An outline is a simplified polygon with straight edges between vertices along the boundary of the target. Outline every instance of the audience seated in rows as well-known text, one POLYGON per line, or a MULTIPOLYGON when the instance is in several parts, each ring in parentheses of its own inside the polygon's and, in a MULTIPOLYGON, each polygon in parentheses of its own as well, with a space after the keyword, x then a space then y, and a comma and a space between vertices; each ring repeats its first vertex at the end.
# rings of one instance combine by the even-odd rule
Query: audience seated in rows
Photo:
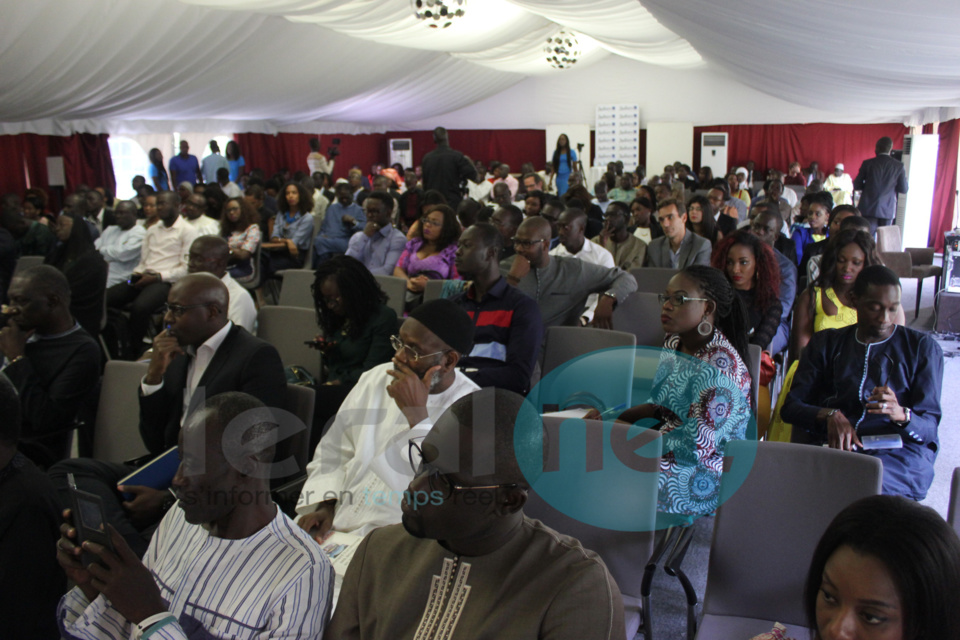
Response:
MULTIPOLYGON (((395 351, 390 340, 397 330, 397 314, 387 303, 387 299, 373 275, 361 262, 349 256, 336 256, 320 264, 316 271, 312 291, 320 331, 314 343, 322 355, 323 375, 316 392, 317 396, 309 451, 313 452, 326 425, 337 413, 343 401, 366 371, 390 361, 395 351)), ((365 201, 365 205, 379 202, 375 192, 365 201)))
POLYGON ((56 228, 58 244, 45 259, 44 263, 55 267, 66 276, 70 289, 70 311, 76 321, 93 337, 99 336, 104 312, 104 301, 107 278, 107 264, 95 247, 88 228, 80 219, 68 214, 58 217, 56 228))
MULTIPOLYGON (((137 224, 137 211, 133 202, 123 201, 118 203, 115 209, 116 224, 107 228, 95 242, 95 247, 107 263, 108 269, 106 284, 107 288, 127 281, 140 261, 142 246, 147 230, 144 226, 137 224)), ((155 197, 151 202, 154 215, 156 210, 155 197)))
MULTIPOLYGON (((661 296, 663 330, 667 334, 648 402, 634 406, 619 414, 618 420, 630 423, 649 418, 656 419, 664 439, 661 462, 657 513, 658 527, 689 524, 694 518, 711 514, 718 506, 725 443, 750 436, 751 407, 750 398, 751 379, 745 364, 748 358, 747 310, 721 271, 708 266, 692 265, 674 276, 661 296), (685 385, 675 384, 678 379, 687 380, 685 385), (713 418, 719 414, 725 418, 718 422, 713 418)), ((599 418, 598 410, 591 410, 587 418, 599 418)))
MULTIPOLYGON (((205 273, 185 275, 170 290, 165 309, 164 330, 154 338, 148 370, 140 384, 140 436, 152 459, 176 445, 181 427, 192 413, 203 406, 205 398, 228 391, 241 391, 251 394, 270 407, 285 407, 285 377, 277 350, 227 319, 228 289, 216 276, 205 273)), ((172 506, 169 492, 141 486, 117 486, 118 481, 136 469, 137 465, 115 463, 89 459, 75 459, 62 462, 51 470, 51 476, 61 495, 62 505, 68 506, 66 473, 74 473, 79 489, 100 496, 107 519, 139 557, 146 548, 149 535, 165 511, 172 506), (120 492, 135 496, 126 502, 120 492)))
POLYGON ((630 218, 628 205, 621 201, 614 201, 608 206, 604 216, 604 229, 598 236, 593 237, 592 241, 607 250, 613 257, 614 265, 624 270, 629 270, 642 267, 645 259, 647 244, 629 231, 628 226, 630 218))
POLYGON ((942 349, 929 334, 896 324, 902 319, 900 280, 893 271, 880 264, 863 268, 855 280, 851 298, 856 314, 856 323, 843 328, 816 332, 804 349, 788 396, 782 410, 784 419, 810 434, 813 444, 827 444, 833 448, 862 451, 883 461, 883 492, 919 501, 925 498, 934 475, 934 463, 939 449, 938 428, 941 417, 940 397, 944 363, 942 349), (868 435, 891 436, 902 441, 902 447, 885 449, 867 448, 864 443, 868 435))
POLYGON ((652 240, 647 249, 645 266, 672 269, 682 269, 692 265, 708 265, 710 260, 711 244, 707 239, 688 231, 686 227, 687 217, 683 202, 672 198, 668 198, 658 203, 657 219, 662 228, 664 235, 652 240))
POLYGON ((531 217, 524 221, 518 229, 515 241, 517 252, 506 278, 509 283, 518 288, 538 303, 545 327, 556 326, 576 326, 581 324, 588 297, 592 293, 601 294, 594 313, 592 325, 602 328, 610 328, 614 304, 624 299, 637 288, 636 282, 630 274, 619 269, 602 267, 576 258, 550 255, 547 249, 550 241, 550 223, 543 217, 531 217))
POLYGON ((402 523, 372 531, 360 545, 346 573, 340 597, 325 637, 371 640, 418 636, 446 623, 449 635, 460 629, 470 637, 505 637, 620 640, 625 634, 621 593, 602 560, 575 540, 523 515, 530 482, 521 470, 517 452, 538 446, 541 426, 537 412, 518 395, 504 390, 484 389, 460 399, 444 412, 422 442, 410 440, 410 480, 402 507, 402 523), (497 426, 489 468, 479 468, 475 431, 490 430, 494 426, 480 423, 477 416, 490 416, 497 426))
POLYGON ((21 433, 21 401, 16 389, 4 374, 0 373, 0 460, 0 588, 4 595, 0 602, 0 618, 3 622, 4 634, 14 638, 59 638, 56 622, 57 604, 66 587, 65 575, 56 563, 53 547, 58 537, 57 530, 60 521, 59 508, 53 487, 48 476, 17 448, 21 433))
POLYGON ((780 300, 780 285, 779 266, 774 255, 774 250, 749 231, 744 229, 725 239, 716 247, 712 259, 713 266, 724 272, 735 292, 744 304, 748 317, 747 330, 749 344, 754 344, 769 353, 771 343, 779 328, 782 315, 782 304, 780 300))
POLYGON ((112 286, 106 293, 107 306, 123 311, 129 304, 129 337, 133 356, 142 351, 142 342, 147 333, 151 317, 165 302, 171 286, 187 273, 187 256, 191 245, 196 236, 196 230, 180 216, 175 194, 171 192, 160 192, 157 197, 158 216, 162 222, 148 229, 142 245, 140 262, 134 269, 130 280, 112 286))
POLYGON ((395 350, 392 362, 376 366, 364 373, 344 401, 330 429, 321 440, 307 469, 309 475, 297 503, 298 524, 319 540, 332 530, 364 535, 375 528, 400 522, 400 499, 413 473, 397 466, 397 460, 406 459, 408 440, 425 436, 438 418, 455 400, 480 388, 457 369, 460 357, 472 350, 474 326, 466 312, 446 298, 427 302, 415 308, 390 342, 395 350))
POLYGON ((538 306, 533 300, 508 283, 500 271, 501 235, 492 224, 480 223, 463 230, 456 255, 457 271, 471 283, 464 292, 452 298, 471 318, 475 327, 473 349, 459 360, 461 371, 480 387, 497 387, 524 394, 528 393, 543 339, 544 329, 538 306))
POLYGON ((256 208, 243 197, 231 197, 225 202, 220 219, 220 235, 226 239, 229 251, 228 266, 231 277, 239 282, 249 281, 254 275, 254 260, 263 237, 259 224, 259 214, 256 208))
POLYGON ((395 200, 389 193, 374 191, 364 200, 364 207, 366 222, 362 232, 353 234, 350 238, 346 255, 359 260, 373 275, 392 275, 405 247, 407 240, 403 233, 392 225, 392 220, 395 200))
POLYGON ((185 422, 177 443, 181 462, 173 481, 177 507, 168 509, 142 558, 116 531, 109 531, 114 549, 87 542, 82 549, 96 558, 89 566, 82 563, 73 514, 67 510, 57 546, 57 559, 75 586, 62 597, 57 615, 62 637, 121 640, 131 637, 205 638, 229 636, 239 638, 321 637, 332 609, 333 568, 326 554, 273 503, 269 489, 269 473, 275 450, 270 439, 280 427, 271 412, 254 395, 228 391, 205 400, 185 422))
POLYGON ((346 253, 351 237, 365 227, 367 220, 363 207, 356 203, 350 185, 345 183, 340 183, 335 188, 336 201, 328 207, 314 244, 316 257, 314 266, 318 265, 335 255, 341 255, 346 253))
POLYGON ((70 310, 71 299, 69 283, 62 273, 48 264, 21 271, 15 276, 9 290, 10 304, 5 313, 9 321, 0 330, 0 350, 4 357, 3 371, 17 389, 21 399, 22 427, 20 450, 36 464, 45 469, 55 462, 68 456, 72 435, 78 423, 87 414, 99 380, 100 352, 98 344, 74 319, 70 310))
POLYGON ((459 279, 454 262, 460 228, 456 215, 450 207, 445 205, 433 205, 408 234, 409 239, 393 271, 394 276, 406 279, 406 305, 408 309, 419 303, 422 299, 427 280, 459 279))
POLYGON ((284 187, 283 195, 278 202, 278 211, 276 216, 270 241, 262 244, 264 251, 261 257, 264 278, 272 277, 278 270, 295 269, 302 267, 309 251, 314 227, 312 195, 299 183, 291 182, 284 187))

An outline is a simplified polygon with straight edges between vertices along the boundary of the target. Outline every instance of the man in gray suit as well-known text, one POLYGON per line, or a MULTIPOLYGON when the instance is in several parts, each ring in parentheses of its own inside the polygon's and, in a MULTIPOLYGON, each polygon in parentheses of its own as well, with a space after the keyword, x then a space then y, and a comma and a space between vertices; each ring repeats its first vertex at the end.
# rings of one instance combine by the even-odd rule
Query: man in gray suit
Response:
POLYGON ((854 189, 862 192, 858 205, 862 216, 867 219, 871 227, 871 233, 875 234, 877 227, 891 225, 896 217, 897 194, 906 193, 908 189, 904 166, 901 162, 891 157, 892 141, 890 137, 883 137, 877 141, 875 149, 876 157, 863 162, 854 183, 854 189))
POLYGON ((687 217, 683 203, 673 198, 667 198, 658 203, 658 219, 665 235, 654 239, 648 247, 644 266, 674 269, 683 269, 688 266, 696 264, 709 266, 712 247, 710 241, 694 233, 686 228, 687 217))

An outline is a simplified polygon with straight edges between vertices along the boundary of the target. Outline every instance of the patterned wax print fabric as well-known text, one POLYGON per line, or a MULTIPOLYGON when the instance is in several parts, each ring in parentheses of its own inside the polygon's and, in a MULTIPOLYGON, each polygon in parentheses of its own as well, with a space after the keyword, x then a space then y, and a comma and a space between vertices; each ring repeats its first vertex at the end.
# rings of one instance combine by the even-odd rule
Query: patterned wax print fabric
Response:
POLYGON ((746 367, 736 350, 721 332, 715 329, 711 341, 692 357, 681 353, 679 335, 667 335, 653 385, 651 402, 667 409, 661 431, 663 439, 663 453, 660 466, 658 513, 698 516, 710 514, 717 508, 725 445, 728 441, 747 439, 751 415, 749 399, 751 380, 746 367))

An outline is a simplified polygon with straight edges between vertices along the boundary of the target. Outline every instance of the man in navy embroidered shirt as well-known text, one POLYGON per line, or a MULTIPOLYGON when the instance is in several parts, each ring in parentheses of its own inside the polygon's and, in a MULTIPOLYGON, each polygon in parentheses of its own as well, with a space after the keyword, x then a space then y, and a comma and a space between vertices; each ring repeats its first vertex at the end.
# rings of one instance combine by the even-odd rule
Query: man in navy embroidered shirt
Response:
POLYGON ((409 463, 417 469, 402 502, 402 525, 392 525, 371 531, 358 547, 347 570, 337 606, 324 639, 391 640, 414 638, 536 638, 591 640, 623 639, 625 635, 622 596, 602 560, 575 540, 523 515, 529 486, 517 460, 542 445, 540 416, 521 396, 505 390, 486 388, 459 399, 443 414, 423 441, 410 441, 409 463))
POLYGON ((864 268, 853 286, 858 323, 847 328, 818 331, 803 351, 791 390, 782 411, 784 419, 809 432, 817 444, 825 442, 831 447, 846 450, 862 450, 883 462, 883 493, 904 496, 916 500, 923 500, 934 477, 934 463, 939 448, 938 427, 941 417, 940 397, 943 374, 943 354, 941 348, 928 334, 895 324, 901 293, 899 279, 893 271, 881 265, 864 268), (870 435, 902 442, 902 448, 870 449, 870 435))
POLYGON ((322 549, 272 502, 269 486, 277 425, 272 411, 251 395, 230 391, 211 398, 186 421, 177 443, 181 461, 172 485, 179 502, 165 516, 141 562, 114 528, 109 529, 115 552, 87 540, 82 548, 97 559, 85 567, 80 560, 72 514, 67 510, 56 557, 76 586, 61 599, 58 616, 63 637, 71 640, 145 638, 172 640, 191 638, 318 638, 323 632, 331 608, 333 569, 322 549))
POLYGON ((502 236, 494 224, 480 223, 467 228, 461 235, 455 259, 456 268, 463 278, 472 282, 466 291, 451 299, 469 314, 475 326, 473 351, 460 360, 461 370, 480 387, 499 387, 523 394, 527 393, 543 337, 543 327, 539 308, 535 301, 515 287, 509 285, 500 272, 499 261, 502 245, 502 236))

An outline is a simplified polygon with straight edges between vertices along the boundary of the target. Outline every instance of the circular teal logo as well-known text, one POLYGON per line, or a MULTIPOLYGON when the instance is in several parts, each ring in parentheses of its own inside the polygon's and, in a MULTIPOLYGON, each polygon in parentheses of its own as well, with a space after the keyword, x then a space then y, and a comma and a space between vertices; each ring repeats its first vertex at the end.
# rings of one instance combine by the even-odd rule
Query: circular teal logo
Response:
POLYGON ((701 516, 713 514, 721 503, 736 491, 752 469, 756 446, 735 457, 724 456, 726 443, 737 440, 756 441, 756 417, 747 394, 725 371, 736 366, 722 350, 709 355, 709 362, 669 349, 650 347, 619 347, 600 350, 572 359, 543 377, 527 397, 544 417, 543 422, 519 420, 514 438, 520 467, 534 491, 547 503, 566 515, 593 526, 622 531, 648 531, 676 524, 687 524, 701 516), (643 416, 631 425, 614 422, 624 410, 642 405, 635 413, 643 416), (584 407, 598 410, 602 421, 585 421, 581 417, 584 407), (531 434, 530 429, 540 429, 540 434, 531 434))

